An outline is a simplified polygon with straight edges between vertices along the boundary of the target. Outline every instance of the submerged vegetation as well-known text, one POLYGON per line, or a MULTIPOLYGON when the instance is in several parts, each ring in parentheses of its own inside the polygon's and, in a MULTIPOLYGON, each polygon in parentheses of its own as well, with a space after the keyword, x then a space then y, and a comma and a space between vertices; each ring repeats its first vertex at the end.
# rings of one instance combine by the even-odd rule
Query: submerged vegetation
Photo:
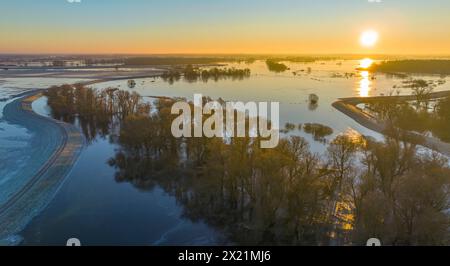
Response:
POLYGON ((266 64, 269 70, 270 71, 278 73, 284 72, 290 69, 284 64, 279 62, 272 59, 268 59, 267 61, 266 59, 266 64))
POLYGON ((196 68, 191 65, 187 65, 184 69, 180 70, 175 69, 164 73, 161 77, 167 82, 172 83, 180 80, 182 76, 186 81, 191 82, 195 82, 199 80, 206 82, 212 79, 217 82, 222 79, 226 79, 241 80, 250 77, 251 73, 251 70, 247 68, 243 69, 229 68, 217 68, 203 69, 196 68))
POLYGON ((151 108, 149 104, 143 102, 139 94, 113 88, 109 88, 102 90, 97 90, 81 85, 63 85, 50 88, 44 93, 48 100, 48 104, 51 108, 51 113, 54 118, 73 123, 77 119, 88 141, 95 139, 98 134, 105 136, 109 133, 110 127, 114 123, 114 119, 123 119, 128 116, 148 114, 151 108))
POLYGON ((321 124, 315 123, 307 123, 303 125, 303 129, 305 133, 311 134, 314 138, 314 140, 323 142, 325 141, 325 137, 329 136, 333 134, 333 129, 327 126, 321 124))
POLYGON ((450 75, 450 60, 427 60, 406 60, 386 61, 379 64, 373 64, 368 70, 372 71, 376 71, 390 73, 412 73, 433 74, 450 75))
POLYGON ((381 100, 374 102, 368 103, 367 108, 374 113, 380 118, 401 129, 425 134, 430 131, 434 136, 445 142, 450 142, 450 98, 448 97, 440 99, 434 102, 434 106, 430 109, 430 100, 425 100, 420 96, 420 102, 404 102, 393 100, 381 100))
MULTIPOLYGON (((184 208, 184 216, 193 220, 201 220, 223 232, 231 243, 251 245, 300 245, 365 244, 368 238, 376 237, 382 239, 384 245, 450 245, 449 230, 450 172, 445 159, 437 155, 418 155, 417 144, 406 139, 402 132, 393 129, 383 144, 366 137, 349 134, 338 135, 330 144, 324 156, 312 153, 306 140, 298 136, 285 137, 275 149, 261 149, 258 141, 249 137, 226 140, 219 138, 174 138, 171 133, 171 124, 174 117, 170 111, 175 99, 159 99, 154 104, 155 112, 149 112, 149 106, 133 99, 140 98, 136 93, 125 97, 126 107, 120 107, 118 95, 128 95, 124 92, 115 90, 111 98, 106 91, 95 92, 80 86, 64 91, 67 87, 53 88, 46 94, 54 114, 92 119, 93 125, 102 120, 96 117, 110 116, 108 130, 114 122, 118 125, 117 136, 110 139, 119 147, 114 157, 109 160, 109 164, 116 169, 116 181, 127 182, 142 190, 160 187, 175 197, 184 208), (78 108, 77 103, 91 103, 88 112, 78 108)), ((309 124, 304 129, 321 135, 330 133, 328 127, 309 124)), ((448 108, 436 108, 445 114, 448 108)), ((294 125, 288 123, 287 128, 293 129, 294 125)))
POLYGON ((420 80, 409 80, 403 82, 403 88, 411 88, 414 100, 410 101, 402 101, 395 97, 387 97, 366 101, 366 109, 373 114, 379 119, 384 121, 390 125, 408 131, 412 131, 424 134, 430 133, 434 136, 445 142, 450 142, 450 97, 444 97, 437 99, 432 99, 431 97, 433 90, 438 84, 442 84, 442 81, 432 82, 420 80))
POLYGON ((157 104, 161 114, 150 118, 140 117, 131 117, 125 120, 118 142, 122 148, 109 163, 117 169, 116 179, 121 182, 129 182, 141 189, 150 189, 155 186, 160 186, 176 197, 185 208, 184 215, 194 220, 201 219, 218 229, 223 230, 233 243, 252 245, 276 244, 283 245, 327 245, 333 241, 343 244, 362 244, 369 238, 375 236, 384 239, 384 243, 396 245, 441 244, 448 243, 448 191, 450 172, 444 159, 437 156, 417 156, 415 144, 403 140, 401 135, 389 139, 383 144, 359 137, 341 135, 332 141, 324 158, 310 152, 308 143, 302 137, 291 137, 283 139, 277 148, 268 150, 262 149, 251 138, 233 139, 229 144, 220 139, 193 138, 189 139, 173 139, 169 132, 170 117, 166 115, 171 103, 157 104))

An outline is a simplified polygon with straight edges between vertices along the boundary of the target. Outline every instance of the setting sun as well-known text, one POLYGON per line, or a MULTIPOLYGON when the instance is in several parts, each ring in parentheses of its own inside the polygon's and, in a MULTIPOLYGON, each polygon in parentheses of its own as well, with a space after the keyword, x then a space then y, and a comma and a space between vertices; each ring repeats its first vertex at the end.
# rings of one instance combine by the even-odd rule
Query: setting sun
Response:
MULTIPOLYGON (((133 247, 113 253, 127 260, 143 253, 150 263, 171 262, 175 265, 196 264, 282 264, 284 260, 297 264, 322 257, 334 264, 339 261, 337 247, 360 249, 365 246, 408 247, 450 247, 450 15, 450 0, 247 0, 243 1, 179 0, 124 1, 114 0, 0 0, 0 256, 18 260, 34 247, 80 246, 133 247), (299 250, 305 246, 317 247, 317 253, 299 250), (326 255, 327 245, 334 249, 326 255)), ((345 258, 352 262, 361 260, 351 250, 345 258)), ((377 251, 376 258, 385 263, 390 259, 377 251)), ((48 262, 60 259, 49 250, 48 262)), ((95 252, 100 261, 110 253, 95 252)))
POLYGON ((366 47, 370 47, 374 46, 377 42, 379 37, 379 34, 375 31, 371 30, 367 30, 362 33, 360 39, 361 45, 365 46, 366 47))

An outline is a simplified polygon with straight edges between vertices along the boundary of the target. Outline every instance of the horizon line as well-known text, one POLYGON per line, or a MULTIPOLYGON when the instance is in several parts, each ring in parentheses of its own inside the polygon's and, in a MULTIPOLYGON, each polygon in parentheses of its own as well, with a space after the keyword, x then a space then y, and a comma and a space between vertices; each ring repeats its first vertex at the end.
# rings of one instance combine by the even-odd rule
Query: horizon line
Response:
POLYGON ((62 52, 50 53, 46 52, 42 53, 36 52, 0 52, 0 56, 7 55, 49 55, 47 56, 56 55, 60 55, 97 56, 103 55, 116 56, 188 56, 192 55, 197 56, 450 56, 450 53, 244 53, 191 53, 178 52, 170 53, 89 53, 67 52, 62 52))

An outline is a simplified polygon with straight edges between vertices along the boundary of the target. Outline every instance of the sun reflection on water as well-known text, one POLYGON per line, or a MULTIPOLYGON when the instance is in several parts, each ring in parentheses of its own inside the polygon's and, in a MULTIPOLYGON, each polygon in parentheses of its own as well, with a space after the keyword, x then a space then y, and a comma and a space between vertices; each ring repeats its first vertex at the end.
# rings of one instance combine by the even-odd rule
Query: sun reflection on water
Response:
POLYGON ((367 71, 361 71, 360 73, 361 79, 359 83, 359 93, 360 97, 368 97, 370 94, 372 82, 371 83, 369 72, 367 71))
POLYGON ((374 62, 373 60, 369 58, 365 58, 365 59, 360 60, 360 67, 364 69, 366 69, 370 67, 371 67, 374 62))

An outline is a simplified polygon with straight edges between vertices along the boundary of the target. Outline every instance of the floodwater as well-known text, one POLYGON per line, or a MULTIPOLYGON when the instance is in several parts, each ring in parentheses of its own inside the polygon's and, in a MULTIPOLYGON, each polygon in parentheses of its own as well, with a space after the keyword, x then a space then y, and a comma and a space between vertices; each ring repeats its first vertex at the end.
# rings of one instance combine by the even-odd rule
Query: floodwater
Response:
MULTIPOLYGON (((191 219, 186 216, 184 206, 178 202, 175 197, 157 186, 150 189, 139 189, 128 183, 118 183, 115 179, 115 169, 108 165, 107 161, 113 157, 118 147, 110 139, 110 135, 97 137, 86 147, 74 168, 49 206, 20 233, 24 245, 64 245, 68 238, 79 238, 84 245, 200 245, 231 244, 220 228, 213 228, 200 218, 191 219)), ((286 63, 291 69, 282 73, 269 72, 264 62, 256 62, 252 64, 234 64, 228 65, 238 68, 249 68, 253 71, 251 77, 240 80, 230 80, 188 82, 182 80, 171 84, 159 78, 137 79, 135 88, 129 89, 126 81, 117 81, 95 84, 96 88, 116 87, 135 91, 144 96, 173 96, 191 98, 197 93, 216 99, 220 97, 227 101, 280 102, 280 125, 290 122, 295 124, 318 123, 331 127, 335 132, 327 137, 328 141, 339 134, 353 132, 381 139, 380 135, 361 126, 334 108, 330 105, 340 97, 362 96, 374 96, 382 94, 388 94, 402 83, 403 78, 355 70, 363 64, 367 64, 367 60, 361 61, 329 61, 304 64, 300 63, 286 63), (311 106, 308 101, 308 96, 313 93, 319 96, 318 106, 311 106)), ((1 149, 0 156, 7 158, 12 156, 7 148, 20 151, 26 148, 27 133, 13 125, 4 124, 0 122, 0 137, 1 149)), ((298 130, 287 133, 303 136, 310 142, 312 150, 320 154, 326 149, 324 143, 315 141, 312 136, 298 130)), ((29 89, 35 81, 25 79, 25 81, 17 81, 16 90, 10 88, 6 94, 29 89)), ((45 104, 45 98, 34 104, 34 108, 41 114, 48 114, 45 104)), ((0 170, 0 185, 4 175, 14 170, 3 164, 0 170)), ((448 82, 436 90, 449 90, 450 86, 448 82)), ((399 94, 410 94, 409 89, 401 89, 399 94)), ((443 79, 438 76, 426 76, 426 79, 443 79)), ((59 84, 71 81, 60 80, 59 84)), ((22 156, 19 151, 15 158, 22 156)), ((0 102, 4 106, 5 102, 0 102)))
POLYGON ((29 90, 47 88, 50 86, 59 84, 62 82, 71 82, 69 83, 79 82, 79 80, 70 79, 34 78, 21 79, 15 78, 0 80, 0 192, 0 203, 5 199, 1 195, 8 195, 7 191, 14 191, 26 181, 25 177, 18 180, 16 174, 19 170, 23 168, 33 160, 29 155, 32 148, 30 145, 31 133, 24 128, 13 124, 7 123, 3 118, 3 110, 4 106, 11 102, 14 96, 29 90))
MULTIPOLYGON (((286 123, 300 124, 311 123, 319 123, 333 128, 334 132, 328 139, 333 139, 336 135, 349 131, 354 131, 380 139, 380 135, 363 127, 348 117, 332 107, 332 103, 342 97, 390 95, 390 93, 411 94, 411 90, 407 88, 399 88, 405 79, 383 74, 371 74, 366 71, 357 71, 357 67, 368 66, 367 58, 362 60, 330 61, 311 63, 286 63, 291 69, 281 73, 275 73, 268 70, 265 62, 257 61, 252 64, 231 64, 227 67, 248 68, 252 69, 252 75, 249 79, 237 80, 226 80, 190 83, 186 81, 179 81, 171 84, 160 79, 149 78, 136 80, 136 87, 130 90, 138 92, 141 96, 155 96, 184 97, 192 101, 194 94, 200 94, 216 99, 221 98, 228 101, 280 102, 280 127, 283 128, 286 123), (311 106, 308 101, 310 93, 319 96, 318 106, 311 106)), ((290 134, 300 135, 308 140, 311 144, 312 150, 319 153, 324 151, 325 146, 320 143, 315 143, 313 137, 303 132, 291 132, 290 134)), ((97 88, 116 87, 128 90, 127 81, 114 81, 93 85, 97 88)), ((450 90, 450 83, 447 82, 435 90, 450 90)), ((420 78, 432 80, 440 80, 441 76, 420 76, 420 78)))

